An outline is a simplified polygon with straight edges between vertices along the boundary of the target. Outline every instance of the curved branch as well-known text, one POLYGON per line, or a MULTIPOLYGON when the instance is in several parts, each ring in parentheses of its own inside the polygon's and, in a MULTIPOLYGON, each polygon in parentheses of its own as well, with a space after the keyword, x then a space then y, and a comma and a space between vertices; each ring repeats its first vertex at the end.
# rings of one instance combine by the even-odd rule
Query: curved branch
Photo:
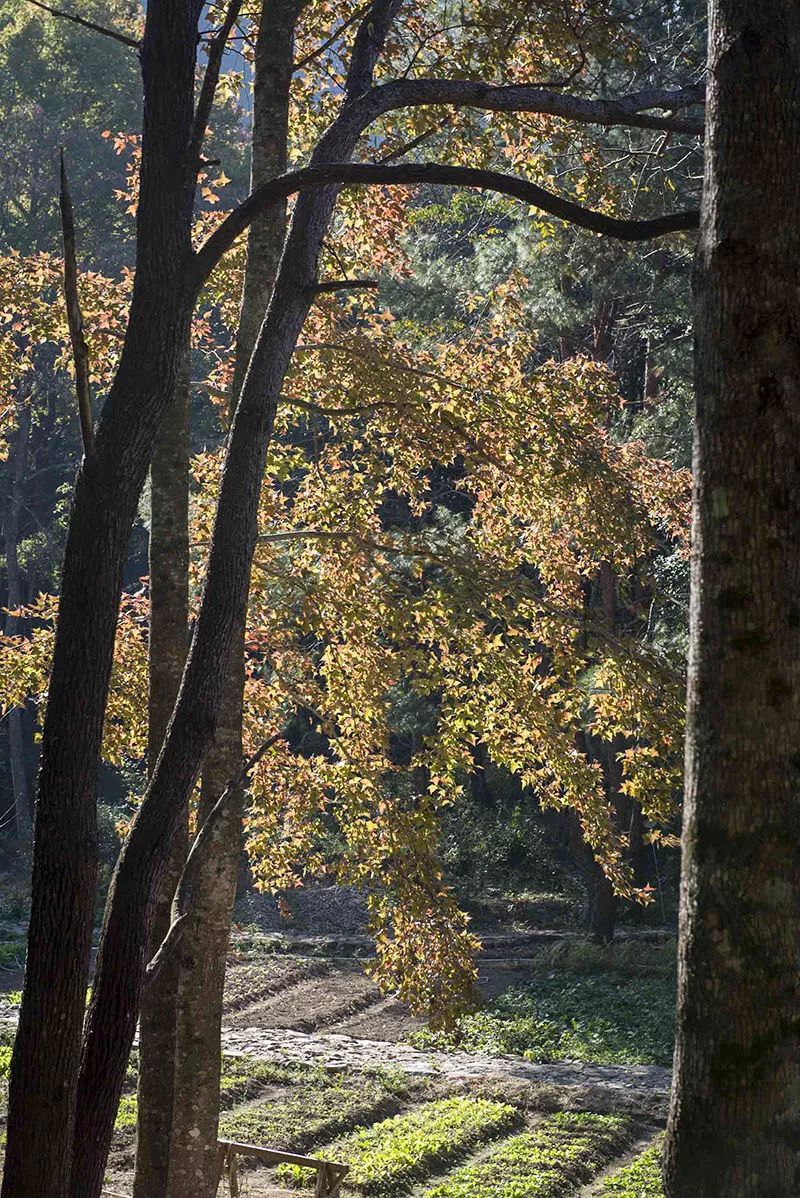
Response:
POLYGON ((526 180, 491 170, 435 164, 399 164, 330 163, 289 172, 262 185, 229 214, 191 259, 189 270, 189 284, 197 290, 202 286, 219 260, 256 216, 274 202, 308 188, 334 184, 359 185, 442 185, 492 191, 512 197, 556 218, 622 241, 645 241, 678 231, 698 229, 700 213, 695 209, 644 220, 633 220, 614 217, 584 207, 526 180))
POLYGON ((678 89, 649 89, 610 99, 592 99, 560 93, 528 85, 490 85, 480 81, 419 78, 397 80, 375 87, 361 101, 375 110, 372 118, 400 108, 439 105, 476 108, 496 112, 523 112, 557 116, 568 120, 610 127, 632 127, 701 135, 704 127, 702 119, 649 115, 652 109, 673 112, 704 103, 705 88, 702 83, 678 89))

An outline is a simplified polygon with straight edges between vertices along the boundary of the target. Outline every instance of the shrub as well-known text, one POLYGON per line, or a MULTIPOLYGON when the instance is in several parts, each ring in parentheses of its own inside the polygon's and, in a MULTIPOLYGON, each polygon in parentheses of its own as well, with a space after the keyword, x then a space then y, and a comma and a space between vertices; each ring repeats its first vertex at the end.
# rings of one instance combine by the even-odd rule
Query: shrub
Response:
MULTIPOLYGON (((320 1154, 327 1159, 350 1166, 347 1182, 367 1194, 391 1195, 404 1192, 413 1182, 426 1178, 438 1166, 459 1159, 477 1144, 509 1131, 520 1123, 520 1115, 511 1105, 482 1099, 454 1097, 431 1102, 367 1128, 362 1128, 320 1150, 320 1154)), ((301 1182, 306 1171, 296 1167, 281 1167, 280 1175, 301 1182)))
POLYGON ((630 1138, 630 1123, 623 1118, 590 1114, 558 1113, 532 1130, 524 1132, 490 1150, 481 1161, 463 1166, 425 1191, 424 1198, 515 1198, 563 1198, 575 1185, 589 1180, 630 1138))

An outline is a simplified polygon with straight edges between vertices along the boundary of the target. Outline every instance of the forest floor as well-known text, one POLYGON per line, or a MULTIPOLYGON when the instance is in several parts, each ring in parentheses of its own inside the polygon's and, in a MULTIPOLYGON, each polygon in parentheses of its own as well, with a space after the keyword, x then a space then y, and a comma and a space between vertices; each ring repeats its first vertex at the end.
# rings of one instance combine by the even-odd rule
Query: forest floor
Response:
MULTIPOLYGON (((223 1040, 224 1063, 221 1137, 321 1156, 351 1166, 344 1193, 384 1198, 659 1198, 656 1140, 665 1120, 674 1000, 674 944, 660 931, 623 930, 618 944, 597 950, 566 929, 494 928, 484 936, 479 981, 484 1006, 445 1035, 429 1029, 395 999, 384 997, 363 970, 368 940, 346 927, 321 933, 265 931, 253 925, 235 931, 227 974, 223 1040)), ((107 1180, 108 1194, 130 1195, 136 1118, 134 1058, 119 1114, 107 1180)), ((314 1177, 252 1167, 242 1160, 241 1198, 273 1198, 310 1191, 314 1177)), ((0 973, 0 988, 10 992, 0 1005, 9 1043, 17 1004, 15 962, 9 961, 0 973)))

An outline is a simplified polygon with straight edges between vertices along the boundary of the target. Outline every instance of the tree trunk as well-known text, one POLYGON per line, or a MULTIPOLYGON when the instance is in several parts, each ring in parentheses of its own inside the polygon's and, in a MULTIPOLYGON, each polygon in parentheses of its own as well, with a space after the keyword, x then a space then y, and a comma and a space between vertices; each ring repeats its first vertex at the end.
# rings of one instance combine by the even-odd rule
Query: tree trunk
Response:
POLYGON ((800 382, 800 22, 796 6, 782 0, 712 0, 711 9, 707 152, 701 233, 696 268, 696 393, 694 531, 687 725, 687 767, 680 922, 678 1028, 664 1177, 670 1198, 794 1198, 800 1186, 800 836, 800 757, 797 750, 800 719, 800 382))
MULTIPOLYGON (((187 800, 213 738, 235 630, 245 618, 250 568, 257 535, 261 480, 283 381, 314 294, 318 259, 334 207, 338 187, 330 185, 299 195, 270 305, 256 345, 231 430, 202 599, 177 702, 157 766, 116 867, 108 896, 87 1023, 79 1083, 72 1198, 97 1198, 141 998, 154 899, 187 800)), ((352 156, 364 119, 355 100, 370 86, 373 69, 400 0, 375 0, 357 33, 347 85, 347 100, 340 119, 323 135, 312 157, 313 164, 345 161, 352 156)))
MULTIPOLYGON (((21 577, 18 558, 19 524, 27 462, 31 419, 31 397, 18 398, 16 405, 17 424, 10 491, 7 502, 4 526, 4 541, 7 581, 7 606, 11 613, 18 609, 23 602, 21 577)), ((25 730, 24 711, 20 708, 12 708, 7 717, 10 761, 17 839, 27 845, 31 838, 31 798, 25 749, 25 730)), ((5 635, 12 636, 21 631, 21 622, 18 616, 9 614, 5 622, 5 635)))
MULTIPOLYGON (((11 1070, 3 1198, 64 1198, 68 1190, 76 1136, 76 1093, 94 911, 97 862, 96 782, 123 567, 130 533, 158 427, 170 401, 193 302, 184 269, 189 252, 195 169, 187 154, 192 132, 196 38, 200 1, 149 3, 141 55, 145 94, 141 181, 137 222, 137 268, 126 337, 118 370, 98 424, 93 459, 83 461, 76 481, 65 551, 58 625, 43 738, 35 821, 31 910, 25 983, 11 1070)), ((132 997, 124 993, 115 1005, 126 1007, 132 997)), ((83 1152, 90 1146, 78 1137, 77 1145, 83 1152)))
MULTIPOLYGON (((189 354, 187 350, 174 402, 163 424, 151 466, 151 516, 149 549, 150 593, 148 768, 151 777, 179 689, 188 646, 189 496, 189 354)), ((176 1031, 176 1004, 179 968, 177 960, 169 961, 143 995, 140 1018, 136 1164, 133 1188, 134 1198, 160 1198, 167 1194, 173 1108, 176 1031)), ((188 847, 185 813, 156 900, 150 950, 153 955, 169 927, 172 901, 188 847)))
MULTIPOLYGON (((194 885, 194 909, 182 941, 177 1012, 178 1032, 175 1065, 175 1097, 168 1198, 213 1198, 217 1170, 216 1149, 219 1116, 220 1044, 225 968, 232 910, 236 895, 242 846, 242 814, 244 794, 240 789, 214 827, 212 842, 194 885)), ((289 101, 298 0, 264 0, 256 43, 252 143, 251 189, 286 170, 289 101)), ((236 351, 231 409, 233 414, 271 294, 286 233, 285 201, 258 218, 250 228, 236 351)), ((245 620, 234 629, 231 655, 214 741, 204 763, 198 821, 200 826, 241 766, 245 620)))

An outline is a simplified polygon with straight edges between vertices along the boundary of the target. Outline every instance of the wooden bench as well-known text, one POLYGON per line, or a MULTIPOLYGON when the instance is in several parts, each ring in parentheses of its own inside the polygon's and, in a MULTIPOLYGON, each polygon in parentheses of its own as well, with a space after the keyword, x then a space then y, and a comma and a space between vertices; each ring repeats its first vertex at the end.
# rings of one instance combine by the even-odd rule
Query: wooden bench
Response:
POLYGON ((320 1159, 269 1148, 219 1139, 217 1154, 217 1189, 224 1173, 227 1177, 231 1198, 239 1198, 238 1159, 240 1155, 255 1156, 268 1164, 275 1165, 283 1163, 297 1165, 316 1170, 315 1198, 337 1198, 343 1180, 348 1171, 348 1166, 320 1159))

